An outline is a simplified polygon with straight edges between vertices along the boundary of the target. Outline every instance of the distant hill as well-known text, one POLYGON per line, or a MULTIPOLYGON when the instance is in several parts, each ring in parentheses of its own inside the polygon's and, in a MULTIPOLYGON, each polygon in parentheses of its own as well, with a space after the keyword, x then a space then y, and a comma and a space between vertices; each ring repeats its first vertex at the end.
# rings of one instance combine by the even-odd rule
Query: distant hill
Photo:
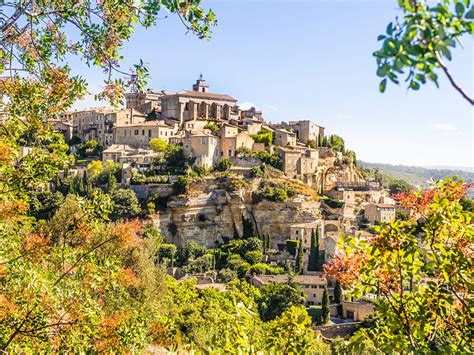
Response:
POLYGON ((438 180, 448 177, 456 176, 459 178, 463 178, 465 182, 470 182, 474 181, 474 173, 469 171, 454 169, 449 169, 427 168, 414 166, 396 165, 377 163, 369 163, 362 161, 357 161, 357 163, 360 167, 368 169, 378 169, 381 173, 393 176, 393 177, 405 180, 411 184, 417 186, 422 186, 427 184, 431 179, 438 180))

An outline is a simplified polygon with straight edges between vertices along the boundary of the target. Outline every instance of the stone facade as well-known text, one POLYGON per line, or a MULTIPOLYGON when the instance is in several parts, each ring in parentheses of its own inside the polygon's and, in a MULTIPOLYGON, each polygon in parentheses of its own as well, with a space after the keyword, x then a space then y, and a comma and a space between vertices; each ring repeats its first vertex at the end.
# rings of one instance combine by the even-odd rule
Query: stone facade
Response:
POLYGON ((315 142, 317 146, 324 136, 325 132, 325 128, 317 125, 312 122, 308 120, 301 120, 299 121, 289 121, 288 127, 294 130, 297 134, 299 141, 306 144, 310 140, 315 142))
POLYGON ((161 121, 147 121, 147 122, 132 124, 118 125, 113 129, 114 133, 114 144, 127 144, 136 147, 148 147, 150 139, 159 138, 169 143, 170 138, 178 131, 177 126, 171 126, 161 121))
POLYGON ((376 222, 385 222, 387 223, 394 219, 396 214, 395 205, 389 204, 383 204, 378 203, 374 204, 369 204, 365 206, 364 213, 365 218, 372 224, 376 222))
POLYGON ((296 133, 289 131, 285 129, 275 129, 273 133, 273 144, 276 146, 286 147, 289 146, 291 147, 296 146, 297 139, 296 138, 296 133))

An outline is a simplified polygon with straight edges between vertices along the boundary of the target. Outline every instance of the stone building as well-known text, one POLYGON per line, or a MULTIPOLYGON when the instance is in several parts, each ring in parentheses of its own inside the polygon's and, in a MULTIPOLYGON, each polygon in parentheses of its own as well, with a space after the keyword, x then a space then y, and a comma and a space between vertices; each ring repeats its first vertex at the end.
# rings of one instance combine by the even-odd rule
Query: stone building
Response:
POLYGON ((290 239, 303 241, 304 248, 310 249, 311 245, 311 238, 313 231, 319 231, 319 250, 325 250, 324 236, 325 234, 324 227, 324 223, 320 220, 311 222, 294 224, 290 226, 290 239))
POLYGON ((237 149, 242 148, 252 150, 254 144, 254 140, 250 137, 248 133, 244 132, 240 132, 239 127, 230 124, 225 123, 221 127, 218 133, 220 140, 220 158, 228 158, 236 155, 237 149))
POLYGON ((289 121, 288 127, 292 129, 297 133, 298 138, 301 142, 306 143, 311 140, 315 142, 318 145, 319 140, 323 138, 325 133, 325 128, 317 125, 312 122, 308 120, 301 120, 297 121, 289 121))
POLYGON ((105 114, 108 113, 113 112, 113 110, 109 108, 92 108, 87 110, 76 111, 72 114, 73 132, 73 136, 77 137, 82 141, 92 140, 100 141, 105 129, 105 114))
POLYGON ((193 165, 202 166, 208 169, 214 166, 220 158, 219 137, 212 135, 209 131, 205 130, 206 131, 186 131, 184 137, 182 139, 184 156, 188 157, 192 157, 196 159, 193 165))
POLYGON ((387 204, 376 203, 374 204, 369 204, 365 206, 364 215, 367 220, 372 224, 376 222, 385 222, 387 223, 394 219, 396 214, 395 205, 387 204))
MULTIPOLYGON (((322 273, 315 273, 311 275, 294 275, 292 278, 293 281, 300 285, 305 297, 305 306, 321 305, 323 297, 324 290, 327 285, 327 281, 322 273)), ((283 283, 287 283, 289 276, 287 275, 261 275, 257 276, 253 276, 251 280, 251 284, 258 288, 271 282, 283 283)))
POLYGON ((120 125, 113 128, 114 140, 114 144, 127 144, 134 147, 148 147, 149 141, 153 138, 160 138, 167 142, 178 130, 177 126, 172 126, 165 123, 165 122, 161 120, 159 121, 149 121, 141 123, 120 125))
POLYGON ((141 166, 148 166, 152 164, 154 160, 159 154, 151 150, 136 148, 123 144, 113 144, 102 152, 102 158, 103 162, 111 160, 117 163, 129 163, 141 166))
POLYGON ((307 175, 314 174, 318 166, 319 157, 318 154, 318 150, 309 148, 299 148, 297 149, 289 147, 277 147, 277 154, 281 157, 283 164, 282 169, 284 173, 288 176, 293 178, 300 177, 307 175))
POLYGON ((343 317, 347 319, 351 319, 355 321, 362 321, 369 315, 374 312, 374 307, 371 302, 363 301, 350 302, 350 301, 343 300, 341 303, 343 308, 343 317))
POLYGON ((185 121, 193 120, 199 118, 207 120, 227 120, 238 117, 238 112, 236 109, 237 100, 229 95, 210 93, 208 84, 203 80, 202 76, 194 83, 192 91, 186 90, 179 91, 173 94, 169 94, 161 96, 161 118, 168 120, 176 120, 181 124, 185 121))
POLYGON ((72 139, 73 135, 73 124, 72 122, 65 119, 64 120, 58 119, 48 119, 47 123, 52 126, 54 131, 62 134, 63 137, 66 142, 68 142, 72 139))
POLYGON ((154 109, 157 113, 161 112, 161 97, 165 95, 165 92, 157 92, 150 89, 144 92, 133 92, 125 94, 126 104, 126 108, 132 108, 137 110, 145 114, 151 113, 154 109))
POLYGON ((276 146, 286 147, 289 146, 296 146, 297 140, 296 135, 297 134, 286 129, 276 128, 273 133, 273 144, 276 146))

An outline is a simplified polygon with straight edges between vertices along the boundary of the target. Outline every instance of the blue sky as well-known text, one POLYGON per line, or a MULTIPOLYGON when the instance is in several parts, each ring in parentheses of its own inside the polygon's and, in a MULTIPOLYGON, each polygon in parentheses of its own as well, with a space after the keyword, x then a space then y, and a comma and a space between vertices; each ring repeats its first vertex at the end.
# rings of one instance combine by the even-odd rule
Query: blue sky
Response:
MULTIPOLYGON (((384 32, 386 26, 398 13, 395 0, 330 0, 326 1, 272 0, 232 0, 204 1, 204 5, 213 8, 219 20, 210 41, 202 41, 188 34, 177 19, 170 17, 159 22, 156 28, 137 31, 124 49, 124 69, 141 59, 149 63, 152 76, 150 87, 159 90, 189 89, 201 71, 210 86, 210 91, 230 94, 246 105, 252 104, 263 110, 265 119, 275 122, 297 119, 309 119, 327 128, 327 132, 341 135, 349 148, 356 151, 359 159, 372 162, 413 165, 473 166, 473 109, 452 88, 443 76, 440 81, 440 89, 429 83, 418 92, 408 91, 403 87, 389 85, 385 94, 379 94, 375 61, 371 53, 379 47, 377 35, 384 32)), ((456 80, 473 96, 473 39, 466 38, 465 48, 456 50, 449 68, 456 80)), ((96 92, 100 89, 102 77, 76 63, 75 69, 88 79, 90 92, 96 92)), ((98 105, 89 99, 75 107, 98 105)))

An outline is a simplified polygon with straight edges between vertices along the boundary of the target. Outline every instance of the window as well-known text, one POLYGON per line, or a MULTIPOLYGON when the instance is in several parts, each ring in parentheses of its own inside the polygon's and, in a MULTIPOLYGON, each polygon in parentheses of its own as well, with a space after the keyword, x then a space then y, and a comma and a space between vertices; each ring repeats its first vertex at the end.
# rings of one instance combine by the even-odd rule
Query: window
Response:
POLYGON ((228 154, 230 156, 232 156, 232 151, 233 150, 229 149, 228 154))
POLYGON ((134 132, 135 135, 138 135, 139 134, 139 130, 137 128, 134 132))
POLYGON ((188 111, 189 109, 189 103, 185 103, 185 111, 188 111))
POLYGON ((201 137, 201 141, 200 139, 202 145, 206 144, 206 137, 201 137))
POLYGON ((148 137, 151 137, 152 135, 152 131, 150 128, 148 131, 148 137))
POLYGON ((145 130, 143 128, 142 133, 143 137, 145 134, 145 130))

